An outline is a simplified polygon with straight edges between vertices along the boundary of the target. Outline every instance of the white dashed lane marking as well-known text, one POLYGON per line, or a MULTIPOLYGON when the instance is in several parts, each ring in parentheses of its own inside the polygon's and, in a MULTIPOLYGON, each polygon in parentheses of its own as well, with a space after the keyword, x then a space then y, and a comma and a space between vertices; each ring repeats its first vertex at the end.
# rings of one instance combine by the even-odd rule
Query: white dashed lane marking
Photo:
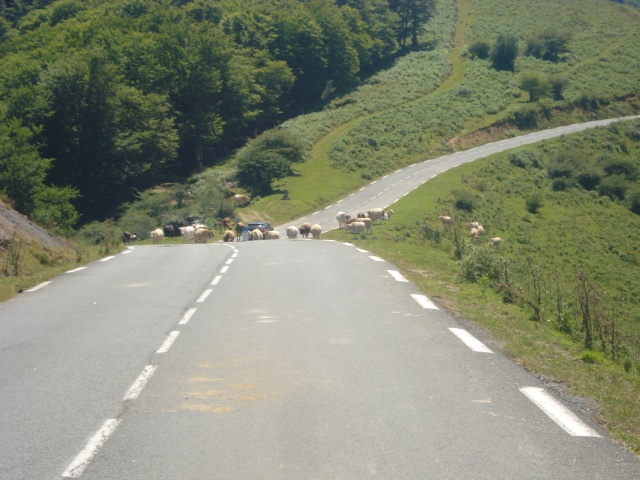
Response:
POLYGON ((408 282, 408 280, 402 276, 403 275, 398 272, 399 271, 387 270, 390 275, 396 280, 400 282, 408 282))
POLYGON ((27 292, 34 292, 52 283, 52 281, 45 281, 30 289, 24 291, 27 292))
POLYGON ((183 324, 189 323, 188 322, 196 311, 198 309, 194 308, 191 308, 182 316, 179 322, 180 325, 185 325, 183 324))
POLYGON ((519 390, 525 395, 556 423, 568 433, 573 436, 578 436, 595 437, 602 438, 599 434, 589 427, 583 422, 572 412, 556 400, 543 389, 535 387, 524 387, 519 390))
POLYGON ((79 267, 68 271, 64 273, 74 273, 82 270, 88 268, 83 266, 84 267, 79 267))
POLYGON ((117 419, 109 419, 104 422, 102 427, 94 434, 83 449, 72 462, 62 475, 63 478, 75 478, 80 477, 85 469, 118 426, 121 420, 117 419))
POLYGON ((418 294, 411 294, 411 296, 422 308, 427 309, 432 309, 439 310, 437 306, 429 299, 426 296, 418 294))
POLYGON ((157 351, 156 353, 166 353, 171 347, 177 338, 180 333, 180 331, 172 331, 167 337, 161 346, 157 351))
POLYGON ((123 400, 132 400, 137 398, 146 384, 154 373, 157 367, 157 366, 148 365, 144 368, 142 372, 132 385, 123 398, 123 400))
POLYGON ((474 337, 465 330, 457 328, 448 328, 453 333, 462 341, 472 350, 476 352, 487 353, 494 353, 488 348, 481 342, 474 337))
POLYGON ((199 303, 201 303, 205 301, 207 297, 211 294, 213 290, 211 289, 206 289, 202 294, 197 300, 196 302, 199 303))

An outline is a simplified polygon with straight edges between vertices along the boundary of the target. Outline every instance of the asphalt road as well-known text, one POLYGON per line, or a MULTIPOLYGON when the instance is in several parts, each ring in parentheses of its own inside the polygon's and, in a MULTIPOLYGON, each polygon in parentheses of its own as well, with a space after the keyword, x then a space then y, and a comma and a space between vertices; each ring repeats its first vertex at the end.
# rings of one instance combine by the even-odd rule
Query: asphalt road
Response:
POLYGON ((639 459, 612 440, 577 405, 554 405, 555 392, 485 344, 473 344, 456 320, 430 303, 389 264, 352 245, 334 241, 281 239, 276 241, 138 247, 57 278, 52 282, 0 306, 0 479, 18 480, 69 478, 158 480, 249 479, 515 479, 640 479, 639 459), (529 396, 550 405, 546 414, 529 396))
MULTIPOLYGON (((437 308, 389 264, 346 242, 283 239, 276 241, 138 247, 72 271, 0 305, 0 480, 40 480, 75 478, 99 480, 320 479, 640 479, 640 461, 592 422, 583 402, 573 403, 498 353, 492 345, 480 343, 452 317, 437 308)), ((382 179, 339 204, 345 211, 388 205, 438 172, 507 147, 501 143, 415 165, 382 179)), ((336 228, 334 205, 308 218, 327 222, 325 230, 336 228)), ((536 135, 509 140, 520 142, 538 139, 536 135)))

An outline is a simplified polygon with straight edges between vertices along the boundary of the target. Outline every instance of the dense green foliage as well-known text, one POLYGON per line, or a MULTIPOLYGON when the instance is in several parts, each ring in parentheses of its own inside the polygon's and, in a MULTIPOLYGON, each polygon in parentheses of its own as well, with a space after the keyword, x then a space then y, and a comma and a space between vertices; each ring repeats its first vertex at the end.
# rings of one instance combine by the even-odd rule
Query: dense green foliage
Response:
MULTIPOLYGON (((409 35, 399 31, 399 17, 385 0, 334 2, 330 0, 268 0, 242 5, 229 1, 199 0, 180 2, 141 0, 33 2, 24 0, 5 2, 0 11, 0 111, 7 112, 0 119, 9 128, 28 128, 34 133, 12 150, 31 148, 34 161, 47 168, 31 181, 59 188, 71 187, 80 193, 73 202, 86 221, 114 216, 118 205, 133 198, 134 191, 146 189, 167 177, 191 174, 217 162, 252 136, 292 115, 313 108, 359 84, 361 72, 378 64, 397 50, 397 39, 409 35)), ((0 190, 10 197, 16 194, 16 189, 3 181, 0 190)), ((6 155, 3 163, 18 158, 17 154, 6 155)), ((428 12, 420 10, 422 20, 428 12)))

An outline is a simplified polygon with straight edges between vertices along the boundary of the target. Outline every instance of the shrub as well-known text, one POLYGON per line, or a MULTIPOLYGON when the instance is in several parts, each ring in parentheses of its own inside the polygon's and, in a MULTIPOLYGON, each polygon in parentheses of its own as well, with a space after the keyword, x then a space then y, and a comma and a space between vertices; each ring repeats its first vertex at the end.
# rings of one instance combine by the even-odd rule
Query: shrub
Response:
POLYGON ((529 212, 533 214, 537 214, 542 206, 543 204, 543 197, 541 193, 537 192, 528 198, 525 203, 526 209, 529 212))
POLYGON ((491 49, 489 42, 482 40, 478 40, 471 44, 469 48, 469 52, 477 58, 482 59, 486 59, 489 57, 491 49))
POLYGON ((515 63, 519 50, 517 37, 515 35, 502 33, 498 35, 497 41, 490 54, 493 66, 497 70, 502 70, 513 71, 515 68, 515 63))
POLYGON ((586 350, 582 352, 581 358, 585 363, 596 364, 601 364, 605 363, 604 357, 602 353, 596 351, 590 350, 586 350))
POLYGON ((577 177, 577 181, 584 189, 589 190, 595 190, 602 178, 602 176, 598 172, 592 171, 581 172, 577 177))
POLYGON ((529 93, 530 101, 535 102, 545 95, 550 91, 551 87, 547 79, 536 73, 530 72, 526 72, 521 75, 520 80, 520 88, 529 93))
POLYGON ((640 191, 635 191, 630 195, 628 199, 630 204, 630 210, 632 213, 640 215, 640 191))
POLYGON ((628 186, 624 179, 619 176, 609 176, 602 180, 598 187, 598 193, 602 196, 608 197, 612 200, 624 200, 628 186))
POLYGON ((455 190, 451 192, 454 197, 454 205, 456 209, 460 210, 464 210, 468 212, 472 212, 476 205, 477 201, 477 197, 473 193, 468 190, 455 190))
POLYGON ((540 109, 537 105, 529 104, 530 105, 525 105, 518 110, 513 113, 514 118, 514 122, 518 128, 523 129, 533 128, 537 127, 540 119, 540 109))
POLYGON ((481 277, 486 277, 490 280, 495 281, 499 280, 502 261, 500 257, 496 252, 495 248, 487 244, 477 246, 473 245, 465 251, 460 262, 460 269, 459 280, 471 283, 476 283, 481 277))

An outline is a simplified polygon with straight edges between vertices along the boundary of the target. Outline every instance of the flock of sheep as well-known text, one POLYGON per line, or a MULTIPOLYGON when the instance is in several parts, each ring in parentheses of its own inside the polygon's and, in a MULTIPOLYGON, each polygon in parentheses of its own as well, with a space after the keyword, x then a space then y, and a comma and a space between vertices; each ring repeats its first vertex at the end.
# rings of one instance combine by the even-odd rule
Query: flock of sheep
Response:
POLYGON ((382 208, 375 208, 364 212, 359 212, 354 219, 348 214, 344 212, 340 212, 335 216, 340 229, 344 228, 346 232, 350 232, 353 234, 353 238, 357 238, 359 234, 373 234, 372 227, 376 221, 380 223, 383 221, 389 220, 395 212, 391 210, 386 211, 382 208))
MULTIPOLYGON (((471 222, 466 224, 466 227, 469 229, 471 238, 475 239, 485 234, 485 228, 480 224, 474 220, 471 222)), ((450 216, 439 216, 438 218, 442 223, 445 229, 450 229, 454 222, 450 216)), ((489 240, 490 245, 499 245, 503 240, 499 237, 494 237, 489 240)))

